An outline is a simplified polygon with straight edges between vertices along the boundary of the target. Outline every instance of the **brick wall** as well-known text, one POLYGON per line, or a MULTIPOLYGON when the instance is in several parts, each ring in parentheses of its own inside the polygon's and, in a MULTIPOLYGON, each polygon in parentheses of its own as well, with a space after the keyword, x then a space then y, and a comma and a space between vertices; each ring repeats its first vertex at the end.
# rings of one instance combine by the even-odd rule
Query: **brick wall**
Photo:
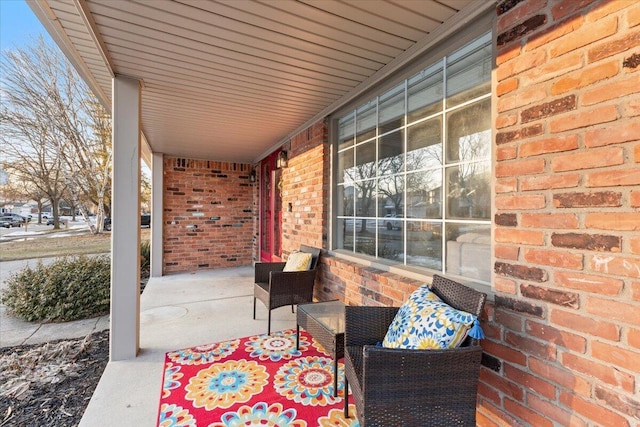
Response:
POLYGON ((289 159, 288 166, 282 172, 282 211, 283 255, 287 255, 293 251, 298 249, 301 244, 318 247, 326 247, 327 229, 327 211, 329 203, 329 158, 327 126, 325 121, 320 121, 294 137, 287 146, 289 159))
POLYGON ((249 179, 252 165, 170 157, 165 157, 163 190, 164 206, 163 219, 164 235, 163 250, 164 254, 163 267, 163 274, 215 268, 251 265, 253 261, 255 220, 256 216, 254 186, 249 179), (198 228, 188 228, 194 224, 198 228))
POLYGON ((495 303, 491 310, 485 350, 502 362, 499 371, 483 369, 479 412, 485 426, 501 420, 524 425, 640 425, 640 297, 640 270, 638 193, 640 189, 640 66, 640 3, 628 1, 533 0, 529 1, 505 0, 498 4, 495 35, 497 44, 495 146, 495 303))
MULTIPOLYGON (((494 300, 488 303, 482 320, 486 336, 478 404, 478 425, 585 426, 589 425, 640 426, 640 88, 640 3, 630 1, 530 0, 504 0, 496 8, 497 67, 495 71, 494 222, 494 300)), ((322 299, 341 299, 352 305, 400 305, 418 285, 417 281, 330 256, 323 257, 318 295, 322 299)))

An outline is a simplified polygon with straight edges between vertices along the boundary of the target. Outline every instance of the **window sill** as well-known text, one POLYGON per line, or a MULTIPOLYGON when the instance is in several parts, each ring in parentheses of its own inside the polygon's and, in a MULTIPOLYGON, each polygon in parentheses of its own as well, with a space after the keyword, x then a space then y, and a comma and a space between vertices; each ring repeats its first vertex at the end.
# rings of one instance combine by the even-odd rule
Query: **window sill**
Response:
POLYGON ((475 281, 471 279, 459 276, 448 274, 443 274, 442 272, 418 267, 393 265, 386 264, 372 257, 365 255, 355 255, 353 252, 337 249, 336 250, 328 251, 331 256, 358 264, 365 267, 369 267, 386 272, 431 284, 433 274, 439 274, 451 279, 455 280, 471 288, 487 294, 488 300, 493 301, 495 293, 490 283, 475 281))

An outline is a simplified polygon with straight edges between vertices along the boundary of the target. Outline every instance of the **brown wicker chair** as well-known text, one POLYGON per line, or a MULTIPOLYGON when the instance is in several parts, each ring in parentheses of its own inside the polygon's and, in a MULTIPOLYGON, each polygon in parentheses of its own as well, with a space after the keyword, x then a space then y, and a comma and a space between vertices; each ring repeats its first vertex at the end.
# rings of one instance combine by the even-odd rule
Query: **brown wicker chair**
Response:
POLYGON ((291 305, 292 313, 294 304, 308 303, 313 301, 313 290, 318 260, 321 251, 317 248, 301 245, 300 251, 313 254, 310 269, 305 271, 286 272, 282 271, 286 263, 280 262, 256 263, 255 268, 254 298, 253 305, 253 319, 256 319, 256 300, 261 300, 268 310, 268 335, 271 331, 271 310, 287 305, 291 305))
MULTIPOLYGON (((460 348, 443 350, 417 350, 391 349, 379 347, 375 344, 383 340, 389 327, 399 307, 347 307, 345 311, 345 391, 350 385, 360 426, 475 426, 477 389, 482 351, 476 340, 468 337, 460 348)), ((435 274, 431 290, 452 307, 480 316, 487 295, 435 274)), ((348 394, 345 398, 344 413, 348 417, 348 394)))

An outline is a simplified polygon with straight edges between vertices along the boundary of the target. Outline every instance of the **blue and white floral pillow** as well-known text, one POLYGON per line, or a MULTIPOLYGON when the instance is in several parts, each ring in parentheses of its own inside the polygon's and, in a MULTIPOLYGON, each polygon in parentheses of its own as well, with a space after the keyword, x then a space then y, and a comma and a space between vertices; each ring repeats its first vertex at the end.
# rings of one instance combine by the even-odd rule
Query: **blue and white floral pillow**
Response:
POLYGON ((413 292, 409 298, 400 308, 389 328, 382 344, 383 347, 390 348, 417 349, 440 349, 455 348, 463 342, 475 320, 476 316, 466 312, 455 309, 444 302, 425 285, 413 292))

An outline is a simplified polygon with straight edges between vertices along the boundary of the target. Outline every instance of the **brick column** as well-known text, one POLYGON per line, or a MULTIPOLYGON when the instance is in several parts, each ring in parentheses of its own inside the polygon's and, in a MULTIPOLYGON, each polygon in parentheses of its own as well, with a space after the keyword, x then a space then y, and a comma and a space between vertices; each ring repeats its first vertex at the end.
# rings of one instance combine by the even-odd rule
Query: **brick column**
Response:
POLYGON ((640 3, 631 1, 507 0, 498 3, 496 28, 497 66, 495 73, 495 205, 494 286, 497 293, 484 350, 500 363, 495 371, 483 370, 479 416, 482 425, 492 425, 498 419, 525 425, 637 425, 640 419, 640 218, 640 59, 640 3))

